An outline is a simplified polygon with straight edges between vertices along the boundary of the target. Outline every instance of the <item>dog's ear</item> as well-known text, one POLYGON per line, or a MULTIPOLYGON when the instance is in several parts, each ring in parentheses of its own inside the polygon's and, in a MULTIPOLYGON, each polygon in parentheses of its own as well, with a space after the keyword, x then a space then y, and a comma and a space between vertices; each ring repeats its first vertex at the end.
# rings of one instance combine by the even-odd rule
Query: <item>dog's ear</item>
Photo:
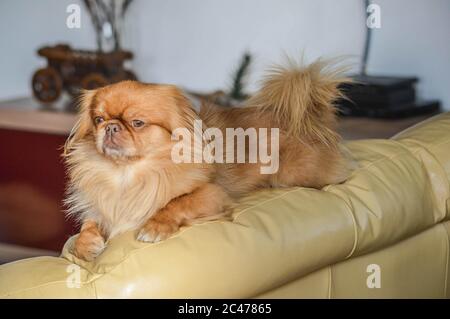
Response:
POLYGON ((75 144, 85 137, 91 132, 93 124, 92 123, 91 114, 90 116, 92 102, 96 92, 96 90, 83 90, 79 98, 79 119, 73 127, 69 136, 65 143, 63 155, 65 156, 69 155, 75 144))

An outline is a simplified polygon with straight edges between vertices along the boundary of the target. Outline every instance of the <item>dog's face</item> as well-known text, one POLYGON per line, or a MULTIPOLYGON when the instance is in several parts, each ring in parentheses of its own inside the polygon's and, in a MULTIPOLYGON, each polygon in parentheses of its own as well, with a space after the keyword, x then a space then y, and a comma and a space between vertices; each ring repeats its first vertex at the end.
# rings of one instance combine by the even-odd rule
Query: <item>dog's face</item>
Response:
POLYGON ((131 81, 125 81, 96 90, 84 92, 81 101, 81 110, 80 119, 66 145, 66 152, 70 152, 70 150, 77 142, 82 141, 94 143, 98 152, 113 160, 133 160, 157 153, 161 148, 166 147, 171 144, 171 132, 178 127, 191 127, 196 116, 188 101, 176 87, 168 85, 145 84, 131 81))

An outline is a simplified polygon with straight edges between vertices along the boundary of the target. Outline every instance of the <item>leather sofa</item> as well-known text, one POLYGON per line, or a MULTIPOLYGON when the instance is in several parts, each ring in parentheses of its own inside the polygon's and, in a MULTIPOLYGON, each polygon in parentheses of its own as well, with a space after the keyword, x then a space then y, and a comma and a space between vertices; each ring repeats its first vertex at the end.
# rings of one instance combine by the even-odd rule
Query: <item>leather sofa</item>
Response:
POLYGON ((93 262, 80 261, 69 252, 74 238, 69 239, 60 257, 40 257, 23 260, 0 266, 0 296, 11 298, 239 298, 253 297, 276 298, 450 298, 449 274, 450 204, 450 112, 433 118, 403 132, 389 140, 363 140, 345 144, 358 162, 358 167, 344 184, 327 186, 322 190, 299 188, 263 190, 243 199, 234 212, 234 222, 210 222, 183 229, 169 240, 155 244, 139 243, 131 232, 110 240, 107 250, 93 262))

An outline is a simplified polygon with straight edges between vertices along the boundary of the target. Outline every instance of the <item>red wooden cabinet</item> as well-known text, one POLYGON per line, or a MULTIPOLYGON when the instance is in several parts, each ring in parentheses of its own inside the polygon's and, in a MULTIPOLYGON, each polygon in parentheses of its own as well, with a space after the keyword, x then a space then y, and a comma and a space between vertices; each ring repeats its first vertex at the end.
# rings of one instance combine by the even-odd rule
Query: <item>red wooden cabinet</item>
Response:
POLYGON ((14 109, 2 107, 0 103, 0 242, 15 244, 24 246, 54 250, 60 250, 68 237, 77 231, 73 220, 68 220, 64 213, 63 201, 66 185, 65 167, 61 155, 63 146, 71 127, 75 120, 74 115, 32 109, 14 109), (46 130, 45 125, 50 126, 46 130))

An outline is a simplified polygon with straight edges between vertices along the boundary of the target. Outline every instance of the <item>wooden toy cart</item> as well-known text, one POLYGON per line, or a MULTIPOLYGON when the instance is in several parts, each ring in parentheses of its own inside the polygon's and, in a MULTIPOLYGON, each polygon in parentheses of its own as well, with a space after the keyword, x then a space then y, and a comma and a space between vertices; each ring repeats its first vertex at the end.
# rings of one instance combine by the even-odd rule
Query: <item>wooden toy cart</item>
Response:
POLYGON ((38 50, 38 54, 47 59, 47 67, 37 70, 34 74, 32 80, 32 88, 34 96, 40 101, 46 103, 50 103, 56 101, 64 90, 73 95, 77 94, 80 89, 93 89, 124 80, 136 80, 134 73, 124 68, 124 61, 133 58, 132 53, 127 51, 117 51, 109 53, 81 50, 75 50, 67 45, 57 45, 52 47, 44 47, 38 50))

